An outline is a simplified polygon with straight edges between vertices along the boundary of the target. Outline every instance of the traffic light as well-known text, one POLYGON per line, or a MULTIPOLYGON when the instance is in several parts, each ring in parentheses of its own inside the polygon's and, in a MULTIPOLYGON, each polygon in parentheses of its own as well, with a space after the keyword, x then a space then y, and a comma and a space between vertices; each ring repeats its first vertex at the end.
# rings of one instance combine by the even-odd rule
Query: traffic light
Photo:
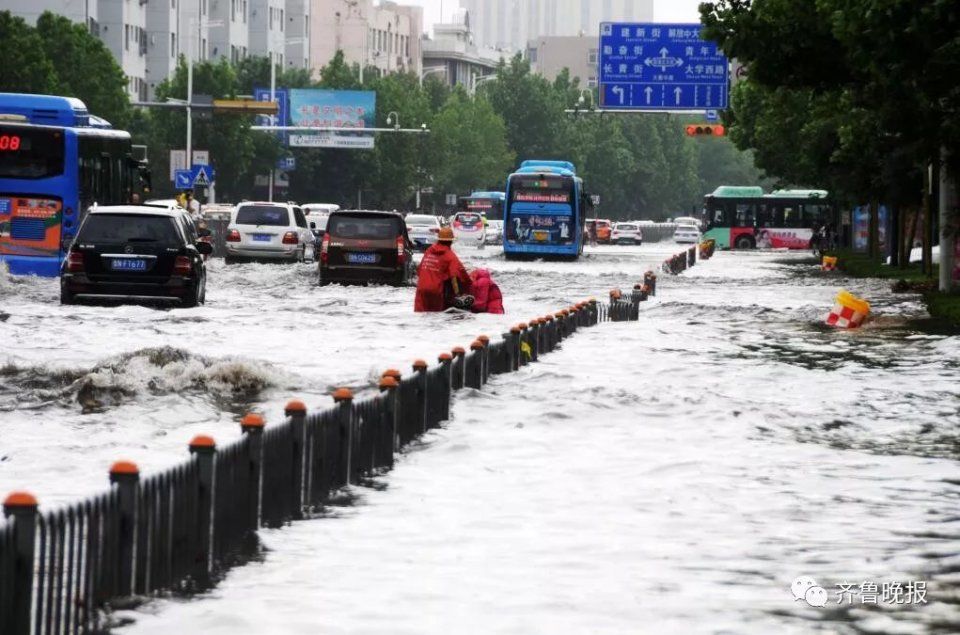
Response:
POLYGON ((687 125, 685 129, 687 136, 725 136, 725 129, 723 125, 715 124, 697 124, 693 125, 687 125))

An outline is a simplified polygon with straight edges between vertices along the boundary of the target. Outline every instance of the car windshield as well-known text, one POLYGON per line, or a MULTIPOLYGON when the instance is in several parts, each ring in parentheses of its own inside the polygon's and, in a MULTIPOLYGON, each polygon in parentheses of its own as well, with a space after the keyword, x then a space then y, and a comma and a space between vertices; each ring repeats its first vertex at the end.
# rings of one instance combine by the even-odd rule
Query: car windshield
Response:
POLYGON ((679 231, 690 232, 694 232, 698 231, 697 227, 693 225, 692 225, 682 224, 684 225, 679 225, 677 229, 679 231))
POLYGON ((434 226, 438 225, 438 221, 436 217, 423 215, 416 216, 407 216, 405 219, 407 225, 428 226, 434 226))
POLYGON ((620 231, 636 231, 638 226, 634 225, 620 224, 621 225, 617 225, 616 229, 620 231))
POLYGON ((179 242, 173 219, 169 217, 161 216, 110 214, 89 214, 78 236, 78 241, 90 243, 116 243, 145 242, 167 244, 175 244, 179 242))
POLYGON ((475 224, 481 221, 481 217, 476 214, 456 214, 455 220, 463 224, 475 224))
POLYGON ((339 238, 358 239, 389 239, 400 235, 397 219, 386 217, 372 216, 368 217, 354 216, 341 216, 331 216, 328 223, 327 232, 331 235, 339 238))
POLYGON ((287 226, 290 224, 288 211, 284 207, 260 205, 250 205, 239 208, 237 213, 236 224, 243 225, 278 226, 287 226))

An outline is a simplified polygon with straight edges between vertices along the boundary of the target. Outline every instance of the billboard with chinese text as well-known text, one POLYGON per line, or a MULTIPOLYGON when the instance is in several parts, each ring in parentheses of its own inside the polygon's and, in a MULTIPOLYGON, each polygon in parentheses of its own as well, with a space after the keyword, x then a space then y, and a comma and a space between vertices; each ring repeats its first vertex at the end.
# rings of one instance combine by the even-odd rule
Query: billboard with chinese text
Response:
POLYGON ((344 133, 318 130, 318 135, 311 135, 304 131, 300 131, 295 135, 291 135, 290 145, 310 147, 343 147, 367 148, 372 147, 373 136, 361 136, 348 133, 375 127, 376 92, 370 91, 359 91, 312 89, 290 89, 290 118, 292 126, 343 129, 344 133), (344 143, 343 138, 365 141, 356 143, 344 143))

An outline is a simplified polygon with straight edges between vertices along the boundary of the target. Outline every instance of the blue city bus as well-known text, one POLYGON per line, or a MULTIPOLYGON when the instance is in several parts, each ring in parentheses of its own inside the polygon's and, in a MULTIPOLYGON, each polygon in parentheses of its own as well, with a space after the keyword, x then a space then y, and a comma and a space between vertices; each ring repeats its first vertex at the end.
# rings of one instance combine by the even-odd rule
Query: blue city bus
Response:
POLYGON ((5 263, 12 274, 58 275, 60 266, 86 210, 93 204, 105 205, 129 203, 134 192, 141 192, 150 180, 143 163, 133 158, 131 138, 128 132, 112 129, 109 123, 90 114, 81 100, 58 96, 0 93, 0 263, 5 263))
POLYGON ((548 258, 577 259, 583 251, 585 222, 591 202, 584 190, 582 179, 576 175, 575 165, 566 161, 526 160, 507 180, 504 216, 504 254, 509 259, 544 257, 548 258))

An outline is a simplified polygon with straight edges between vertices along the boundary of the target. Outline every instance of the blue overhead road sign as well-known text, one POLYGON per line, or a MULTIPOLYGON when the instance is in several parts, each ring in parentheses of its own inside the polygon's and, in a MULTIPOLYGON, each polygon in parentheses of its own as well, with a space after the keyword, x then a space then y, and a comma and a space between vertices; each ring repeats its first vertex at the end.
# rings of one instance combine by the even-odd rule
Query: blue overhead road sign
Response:
POLYGON ((193 186, 194 175, 193 170, 187 169, 175 170, 174 188, 183 190, 192 188, 193 186))
POLYGON ((724 109, 728 106, 729 90, 728 60, 718 49, 717 44, 700 39, 700 24, 601 23, 599 68, 601 107, 605 109, 658 110, 691 110, 724 109))

